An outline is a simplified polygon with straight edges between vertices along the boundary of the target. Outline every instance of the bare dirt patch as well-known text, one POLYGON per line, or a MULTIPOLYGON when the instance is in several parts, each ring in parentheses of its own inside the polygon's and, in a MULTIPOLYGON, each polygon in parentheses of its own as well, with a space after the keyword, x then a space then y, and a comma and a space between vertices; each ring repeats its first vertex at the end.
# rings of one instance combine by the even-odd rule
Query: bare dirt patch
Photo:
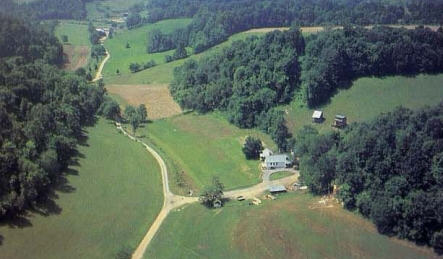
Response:
POLYGON ((66 62, 65 61, 64 68, 65 70, 74 71, 78 69, 78 68, 85 67, 87 64, 90 54, 90 48, 87 46, 79 46, 67 45, 63 45, 63 50, 66 62))
POLYGON ((178 105, 173 99, 166 84, 159 85, 150 84, 152 85, 107 85, 106 88, 109 93, 117 95, 121 97, 125 101, 130 104, 135 105, 145 104, 148 112, 148 119, 157 119, 169 117, 176 115, 181 113, 182 111, 178 105))

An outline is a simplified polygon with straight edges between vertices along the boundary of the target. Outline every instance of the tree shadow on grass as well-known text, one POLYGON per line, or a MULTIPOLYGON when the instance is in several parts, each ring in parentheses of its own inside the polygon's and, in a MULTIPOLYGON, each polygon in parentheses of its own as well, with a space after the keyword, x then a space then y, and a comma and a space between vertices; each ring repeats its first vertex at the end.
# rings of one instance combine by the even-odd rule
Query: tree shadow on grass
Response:
POLYGON ((2 235, 0 235, 0 247, 3 243, 3 239, 4 239, 2 235))

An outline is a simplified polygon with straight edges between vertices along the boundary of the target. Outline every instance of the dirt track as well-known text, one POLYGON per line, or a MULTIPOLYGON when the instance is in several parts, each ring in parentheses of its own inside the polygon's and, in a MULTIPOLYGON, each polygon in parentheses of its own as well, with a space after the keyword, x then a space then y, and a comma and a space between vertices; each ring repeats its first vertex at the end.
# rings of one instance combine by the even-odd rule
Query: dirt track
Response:
MULTIPOLYGON (((188 197, 176 195, 171 192, 169 187, 167 166, 161 156, 147 144, 131 135, 121 127, 121 124, 117 123, 117 129, 132 140, 142 144, 154 157, 157 161, 161 169, 164 200, 162 208, 157 217, 150 227, 148 231, 133 254, 131 259, 142 259, 147 248, 170 211, 183 205, 198 202, 198 197, 188 197)), ((225 192, 224 196, 227 198, 234 199, 241 195, 247 198, 251 198, 264 192, 272 185, 278 184, 287 185, 297 181, 299 175, 297 171, 294 171, 294 175, 274 181, 270 181, 265 177, 263 182, 254 186, 247 188, 225 192)), ((279 172, 277 170, 272 172, 279 172)))

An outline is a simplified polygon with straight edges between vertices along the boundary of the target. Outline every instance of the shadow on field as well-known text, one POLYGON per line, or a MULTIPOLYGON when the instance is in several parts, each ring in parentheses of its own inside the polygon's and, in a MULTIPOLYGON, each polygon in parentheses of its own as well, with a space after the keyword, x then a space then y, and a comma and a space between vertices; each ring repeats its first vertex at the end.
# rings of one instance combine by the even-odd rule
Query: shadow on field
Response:
MULTIPOLYGON (((62 213, 63 209, 56 202, 59 198, 58 193, 72 193, 76 191, 75 187, 69 184, 67 176, 78 176, 79 172, 75 169, 80 165, 80 158, 86 158, 84 154, 80 153, 76 146, 74 149, 69 151, 71 156, 67 164, 67 168, 61 171, 52 172, 51 183, 47 188, 46 192, 39 194, 39 197, 33 202, 24 206, 26 208, 22 211, 16 212, 18 211, 11 212, 11 215, 5 215, 0 221, 0 227, 5 226, 12 228, 20 228, 31 227, 33 226, 31 220, 36 215, 47 217, 53 215, 58 215, 62 213)), ((83 146, 88 147, 88 132, 83 129, 81 136, 77 138, 78 146, 83 146)), ((0 244, 1 246, 5 238, 0 234, 0 244)), ((94 125, 96 120, 91 124, 94 125)))

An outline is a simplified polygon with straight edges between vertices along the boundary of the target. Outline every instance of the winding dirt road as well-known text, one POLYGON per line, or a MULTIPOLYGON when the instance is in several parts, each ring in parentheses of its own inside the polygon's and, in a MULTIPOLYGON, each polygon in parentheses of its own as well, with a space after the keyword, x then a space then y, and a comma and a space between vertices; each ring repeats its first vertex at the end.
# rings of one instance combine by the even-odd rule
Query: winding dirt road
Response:
MULTIPOLYGON (((164 200, 162 208, 160 212, 139 245, 134 252, 131 259, 139 259, 143 258, 144 253, 163 222, 171 210, 187 204, 198 202, 198 197, 189 197, 176 195, 171 192, 169 187, 167 166, 161 156, 152 148, 144 142, 136 138, 123 129, 120 123, 116 123, 117 129, 132 140, 141 144, 152 154, 159 164, 161 170, 163 190, 164 200)), ((278 180, 270 181, 269 176, 273 173, 278 172, 278 170, 265 173, 263 178, 263 182, 251 187, 243 189, 229 191, 224 193, 224 197, 234 199, 240 195, 246 198, 252 198, 266 191, 270 186, 278 184, 287 185, 296 182, 299 176, 298 171, 293 171, 294 175, 284 178, 278 180)))
POLYGON ((105 58, 101 63, 98 69, 94 79, 93 78, 92 82, 95 82, 103 78, 102 71, 104 67, 104 66, 109 59, 110 58, 110 54, 107 49, 106 52, 106 56, 105 58))

